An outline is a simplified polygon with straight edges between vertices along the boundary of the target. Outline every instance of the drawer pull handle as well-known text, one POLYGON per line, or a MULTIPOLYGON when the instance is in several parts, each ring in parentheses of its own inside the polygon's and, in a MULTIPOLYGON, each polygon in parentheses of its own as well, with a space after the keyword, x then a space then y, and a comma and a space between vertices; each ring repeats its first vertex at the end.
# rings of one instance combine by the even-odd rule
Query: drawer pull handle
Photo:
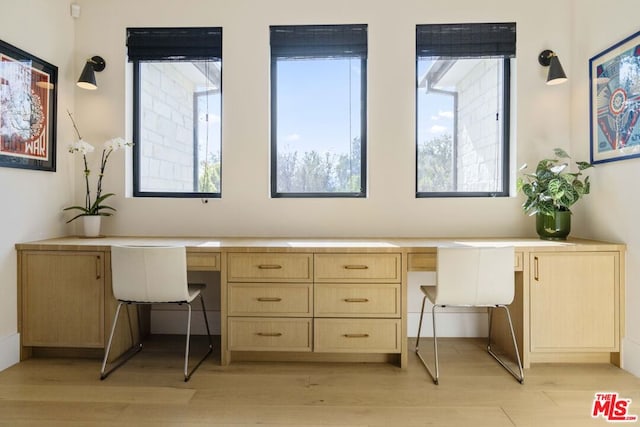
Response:
POLYGON ((369 334, 363 333, 359 334, 344 334, 343 336, 346 338, 368 338, 369 336, 369 334))
POLYGON ((370 301, 366 298, 345 298, 344 301, 350 303, 365 303, 370 301))
POLYGON ((260 269, 282 269, 282 265, 274 264, 261 264, 257 266, 260 269))
POLYGON ((534 279, 535 281, 539 281, 538 263, 538 256, 534 257, 534 279))
POLYGON ((259 297, 256 299, 260 302, 278 302, 282 301, 282 298, 276 297, 259 297))
POLYGON ((100 256, 96 256, 96 279, 101 279, 101 258, 100 256))
POLYGON ((255 334, 263 337, 279 337, 283 335, 282 333, 277 332, 271 333, 259 332, 255 334))
POLYGON ((345 269, 356 270, 365 270, 369 268, 367 265, 345 265, 344 267, 345 269))

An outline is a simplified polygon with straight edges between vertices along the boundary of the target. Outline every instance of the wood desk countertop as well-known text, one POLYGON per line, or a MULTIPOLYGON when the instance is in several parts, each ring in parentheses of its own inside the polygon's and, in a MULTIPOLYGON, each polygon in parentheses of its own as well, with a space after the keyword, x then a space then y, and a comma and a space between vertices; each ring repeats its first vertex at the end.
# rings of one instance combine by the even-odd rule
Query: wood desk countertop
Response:
POLYGON ((355 238, 282 238, 190 237, 150 237, 110 236, 98 238, 86 238, 69 236, 15 244, 16 250, 108 250, 111 245, 183 245, 191 252, 249 251, 257 249, 283 252, 292 251, 311 251, 315 252, 372 250, 384 252, 391 252, 401 250, 418 253, 434 252, 438 246, 513 246, 518 250, 527 251, 533 250, 537 251, 616 250, 625 250, 625 245, 621 243, 614 243, 577 238, 570 238, 565 241, 548 241, 535 238, 355 238))

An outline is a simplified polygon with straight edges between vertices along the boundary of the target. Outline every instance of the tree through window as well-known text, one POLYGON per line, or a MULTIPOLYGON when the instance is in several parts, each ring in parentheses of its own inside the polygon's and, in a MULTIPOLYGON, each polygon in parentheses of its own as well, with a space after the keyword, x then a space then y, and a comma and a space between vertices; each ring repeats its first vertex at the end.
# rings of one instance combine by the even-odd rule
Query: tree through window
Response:
POLYGON ((367 25, 321 25, 317 26, 271 26, 271 91, 272 95, 271 134, 271 197, 364 197, 366 193, 366 79, 367 25))
POLYGON ((416 104, 417 123, 416 136, 416 197, 477 196, 508 196, 510 79, 510 60, 515 57, 515 23, 498 24, 449 24, 417 25, 416 30, 416 69, 417 73, 416 104))

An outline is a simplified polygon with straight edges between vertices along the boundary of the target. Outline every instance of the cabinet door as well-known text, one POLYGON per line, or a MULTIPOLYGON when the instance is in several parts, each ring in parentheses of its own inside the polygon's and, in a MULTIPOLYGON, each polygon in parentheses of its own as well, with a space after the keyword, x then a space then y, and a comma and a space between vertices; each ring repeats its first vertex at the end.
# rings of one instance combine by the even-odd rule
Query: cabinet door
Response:
POLYGON ((530 302, 531 351, 587 351, 619 351, 619 252, 577 252, 573 253, 531 253, 530 302))
POLYGON ((30 346, 73 347, 102 347, 104 340, 103 328, 104 324, 104 282, 105 258, 103 252, 61 252, 31 251, 23 254, 22 263, 22 316, 23 320, 22 331, 23 345, 30 346))

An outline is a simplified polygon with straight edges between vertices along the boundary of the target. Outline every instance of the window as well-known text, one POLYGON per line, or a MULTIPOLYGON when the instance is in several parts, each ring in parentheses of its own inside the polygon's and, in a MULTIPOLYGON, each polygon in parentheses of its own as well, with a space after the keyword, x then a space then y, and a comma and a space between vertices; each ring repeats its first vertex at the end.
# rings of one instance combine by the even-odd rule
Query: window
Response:
POLYGON ((318 26, 270 26, 271 59, 271 197, 366 197, 366 89, 367 25, 322 25, 318 26))
POLYGON ((515 23, 495 24, 454 24, 420 25, 416 26, 416 69, 417 73, 416 106, 416 197, 507 196, 509 188, 509 121, 510 99, 510 62, 515 56, 515 23))
POLYGON ((147 197, 191 197, 214 198, 221 196, 221 76, 222 28, 129 28, 127 32, 128 57, 133 66, 134 115, 133 120, 133 154, 134 196, 147 197))

